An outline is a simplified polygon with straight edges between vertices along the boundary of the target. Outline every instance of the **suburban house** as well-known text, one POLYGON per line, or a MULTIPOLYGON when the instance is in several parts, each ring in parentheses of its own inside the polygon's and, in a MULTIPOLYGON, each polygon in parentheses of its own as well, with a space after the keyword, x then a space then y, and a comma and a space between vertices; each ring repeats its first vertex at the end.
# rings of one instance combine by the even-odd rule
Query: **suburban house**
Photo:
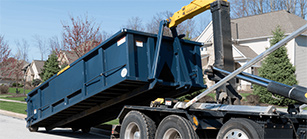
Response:
MULTIPOLYGON (((291 14, 286 11, 282 10, 263 14, 239 18, 231 20, 231 27, 233 42, 232 46, 234 59, 236 63, 236 68, 238 68, 270 47, 270 40, 272 37, 272 31, 279 25, 284 32, 285 30, 285 35, 288 35, 307 23, 307 21, 293 14, 291 14)), ((288 56, 291 62, 296 68, 296 76, 299 85, 307 87, 307 64, 304 62, 307 58, 307 32, 304 32, 303 34, 292 40, 286 44, 288 56)), ((207 69, 208 65, 213 65, 214 61, 214 56, 213 27, 211 21, 204 30, 199 37, 197 37, 196 41, 206 43, 208 46, 203 47, 201 51, 203 67, 203 69, 207 69)), ((258 69, 261 65, 261 63, 257 63, 250 68, 244 71, 256 75, 258 74, 258 69)), ((238 89, 245 90, 251 89, 251 84, 244 81, 240 81, 238 85, 238 89)), ((209 86, 213 84, 211 81, 207 80, 209 86)))
POLYGON ((60 67, 64 65, 65 67, 65 65, 69 65, 79 58, 77 54, 73 51, 71 51, 61 50, 59 53, 58 57, 59 65, 60 67))
POLYGON ((42 72, 45 61, 37 60, 33 60, 31 64, 30 64, 28 68, 26 68, 26 75, 25 73, 26 77, 25 75, 26 82, 31 82, 35 79, 37 79, 42 80, 40 76, 41 72, 42 72))

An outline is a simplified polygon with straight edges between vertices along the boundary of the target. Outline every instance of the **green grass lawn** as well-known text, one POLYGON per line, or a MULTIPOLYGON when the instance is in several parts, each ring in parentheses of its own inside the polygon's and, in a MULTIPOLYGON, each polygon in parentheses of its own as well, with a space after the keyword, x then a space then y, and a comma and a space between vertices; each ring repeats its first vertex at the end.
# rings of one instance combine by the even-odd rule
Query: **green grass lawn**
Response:
POLYGON ((9 97, 7 96, 12 96, 12 94, 0 94, 0 98, 9 97))
POLYGON ((214 98, 216 97, 216 94, 214 93, 210 93, 206 95, 209 96, 210 96, 214 98))
POLYGON ((9 111, 18 113, 22 114, 26 114, 25 110, 27 109, 27 104, 17 103, 12 102, 8 102, 0 101, 0 109, 9 111))
POLYGON ((250 95, 252 95, 252 93, 239 93, 242 97, 246 97, 250 95))
MULTIPOLYGON (((14 94, 16 94, 16 88, 12 88, 10 86, 9 90, 9 93, 14 94)), ((23 94, 24 90, 23 88, 18 88, 19 94, 23 94)), ((26 88, 25 93, 27 94, 32 90, 27 90, 26 88)))
POLYGON ((25 98, 27 97, 10 97, 6 96, 8 97, 0 97, 1 99, 5 99, 12 100, 21 101, 25 102, 25 98))
POLYGON ((119 119, 114 119, 114 120, 107 122, 106 122, 102 124, 111 125, 115 125, 119 124, 119 119))

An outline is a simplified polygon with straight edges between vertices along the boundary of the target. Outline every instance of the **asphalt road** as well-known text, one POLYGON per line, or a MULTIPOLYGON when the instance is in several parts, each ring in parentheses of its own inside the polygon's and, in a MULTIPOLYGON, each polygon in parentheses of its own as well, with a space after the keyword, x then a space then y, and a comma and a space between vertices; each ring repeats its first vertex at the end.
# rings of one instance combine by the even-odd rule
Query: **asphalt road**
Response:
POLYGON ((57 128, 51 131, 47 132, 46 132, 44 128, 40 128, 37 132, 31 132, 26 128, 26 124, 25 120, 11 117, 3 115, 0 115, 0 138, 3 139, 74 139, 78 138, 78 139, 82 138, 82 139, 111 138, 108 136, 104 135, 98 130, 91 131, 91 132, 86 134, 81 132, 81 131, 74 132, 70 129, 57 128))

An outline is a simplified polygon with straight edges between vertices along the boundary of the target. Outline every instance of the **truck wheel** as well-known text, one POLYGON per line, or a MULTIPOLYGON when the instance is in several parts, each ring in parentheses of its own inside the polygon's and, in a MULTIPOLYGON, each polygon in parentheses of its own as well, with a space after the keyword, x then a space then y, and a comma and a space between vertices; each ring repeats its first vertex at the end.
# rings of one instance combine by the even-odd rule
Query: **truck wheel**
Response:
POLYGON ((257 123, 251 120, 243 118, 232 118, 222 126, 222 127, 218 133, 217 139, 231 139, 262 139, 263 137, 263 130, 261 126, 257 123))
POLYGON ((158 139, 179 139, 197 139, 199 138, 195 131, 194 130, 191 123, 186 119, 180 116, 176 115, 170 115, 163 119, 161 123, 159 125, 156 134, 155 138, 158 139))
POLYGON ((81 129, 83 133, 89 133, 91 129, 91 127, 86 127, 81 129))
POLYGON ((52 128, 45 127, 46 132, 48 132, 52 130, 52 128))
POLYGON ((38 131, 38 127, 28 127, 29 131, 32 132, 37 132, 38 131))
POLYGON ((154 139, 155 132, 156 130, 156 126, 153 120, 147 116, 142 113, 138 111, 130 111, 125 117, 121 125, 120 134, 120 138, 123 139, 154 139))

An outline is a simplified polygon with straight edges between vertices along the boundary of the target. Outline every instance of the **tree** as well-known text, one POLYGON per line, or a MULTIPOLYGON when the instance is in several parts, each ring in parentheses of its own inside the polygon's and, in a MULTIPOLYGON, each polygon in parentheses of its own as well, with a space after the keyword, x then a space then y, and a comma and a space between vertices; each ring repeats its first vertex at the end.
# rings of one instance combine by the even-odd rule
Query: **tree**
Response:
POLYGON ((15 57, 19 62, 20 60, 27 61, 28 59, 29 46, 28 42, 25 40, 23 38, 21 43, 18 39, 16 42, 15 42, 17 46, 18 50, 17 55, 16 53, 15 57))
POLYGON ((95 24, 95 22, 91 20, 92 21, 88 20, 88 16, 75 18, 71 16, 70 17, 71 25, 63 24, 62 22, 63 28, 63 45, 64 49, 68 50, 75 51, 78 56, 79 57, 80 57, 102 42, 102 36, 100 32, 100 26, 95 24))
POLYGON ((4 40, 4 36, 0 35, 0 64, 6 60, 7 60, 10 55, 11 49, 10 49, 8 44, 7 41, 4 40))
POLYGON ((300 15, 304 20, 306 18, 307 10, 307 0, 300 0, 299 5, 300 11, 300 15))
POLYGON ((42 72, 40 75, 43 81, 46 81, 47 80, 60 71, 60 69, 58 65, 57 57, 55 53, 52 53, 44 64, 42 72))
POLYGON ((36 42, 36 45, 41 55, 41 60, 44 60, 44 57, 48 49, 48 47, 46 47, 46 41, 43 39, 38 35, 34 35, 33 37, 36 42))
POLYGON ((23 75, 22 68, 28 63, 22 60, 18 60, 20 59, 20 56, 18 52, 14 57, 11 57, 6 60, 5 64, 1 64, 1 77, 5 79, 9 79, 11 80, 15 79, 16 88, 20 86, 17 85, 20 83, 18 83, 22 78, 24 74, 23 75))
POLYGON ((197 36, 198 35, 200 34, 198 33, 202 31, 198 31, 196 28, 195 20, 193 19, 188 19, 177 26, 177 30, 179 34, 185 34, 185 37, 182 39, 190 40, 197 36))
MULTIPOLYGON (((259 76, 275 81, 292 86, 292 85, 297 84, 295 73, 295 67, 291 64, 287 54, 287 50, 285 46, 283 46, 269 55, 269 56, 265 58, 260 69, 259 70, 259 76)), ((276 105, 286 105, 290 104, 295 103, 295 101, 278 95, 276 95, 277 99, 275 99, 275 95, 273 96, 272 97, 272 93, 268 92, 266 88, 256 85, 254 85, 254 93, 259 95, 260 97, 260 101, 262 102, 271 104, 276 105)), ((279 25, 272 33, 273 33, 273 37, 270 41, 271 45, 272 46, 277 43, 284 38, 284 33, 281 29, 279 25)))
MULTIPOLYGON (((6 70, 5 71, 7 75, 7 77, 12 79, 15 78, 15 80, 16 88, 20 87, 19 86, 19 81, 23 79, 24 75, 24 72, 21 70, 27 65, 27 61, 26 63, 28 57, 29 45, 26 40, 23 39, 21 43, 18 39, 16 42, 15 42, 17 46, 17 50, 18 50, 16 54, 15 54, 13 58, 11 58, 6 66, 6 70)), ((16 93, 18 93, 17 89, 16 89, 16 93)))
MULTIPOLYGON (((165 12, 161 12, 154 15, 150 22, 146 24, 146 28, 147 32, 153 33, 156 34, 159 32, 159 26, 161 21, 166 19, 173 15, 174 14, 169 11, 163 11, 165 12)), ((163 35, 168 36, 172 36, 171 33, 171 31, 167 28, 165 26, 164 30, 163 35)))
POLYGON ((141 18, 136 16, 137 17, 132 17, 128 19, 128 21, 126 25, 124 25, 124 28, 133 29, 131 30, 145 31, 145 28, 143 26, 142 20, 141 18))
POLYGON ((50 54, 54 53, 58 56, 59 55, 61 50, 67 50, 65 49, 64 48, 60 43, 57 36, 52 36, 54 37, 49 38, 49 44, 51 51, 50 53, 52 53, 50 54))
POLYGON ((5 77, 6 71, 7 69, 8 71, 7 64, 9 64, 8 59, 10 55, 11 51, 8 44, 4 39, 4 36, 0 35, 0 79, 5 77))
POLYGON ((247 16, 249 16, 250 15, 248 9, 248 5, 247 0, 232 0, 230 1, 231 7, 230 5, 231 11, 231 17, 236 18, 247 16))
MULTIPOLYGON (((184 39, 188 39, 189 40, 196 36, 198 32, 197 31, 195 26, 195 22, 194 19, 188 19, 177 26, 177 30, 178 34, 184 34, 186 35, 184 39)), ((157 34, 159 30, 160 21, 164 20, 172 16, 174 14, 168 11, 164 11, 166 12, 161 12, 154 15, 152 19, 147 25, 147 32, 148 32, 152 33, 157 34)), ((164 35, 167 36, 172 36, 171 32, 169 28, 165 27, 164 30, 164 35)))
POLYGON ((307 7, 306 0, 229 0, 231 4, 231 17, 234 18, 238 18, 246 16, 255 15, 269 12, 281 10, 285 10, 296 15, 301 17, 305 19, 307 13, 306 12, 307 7))

